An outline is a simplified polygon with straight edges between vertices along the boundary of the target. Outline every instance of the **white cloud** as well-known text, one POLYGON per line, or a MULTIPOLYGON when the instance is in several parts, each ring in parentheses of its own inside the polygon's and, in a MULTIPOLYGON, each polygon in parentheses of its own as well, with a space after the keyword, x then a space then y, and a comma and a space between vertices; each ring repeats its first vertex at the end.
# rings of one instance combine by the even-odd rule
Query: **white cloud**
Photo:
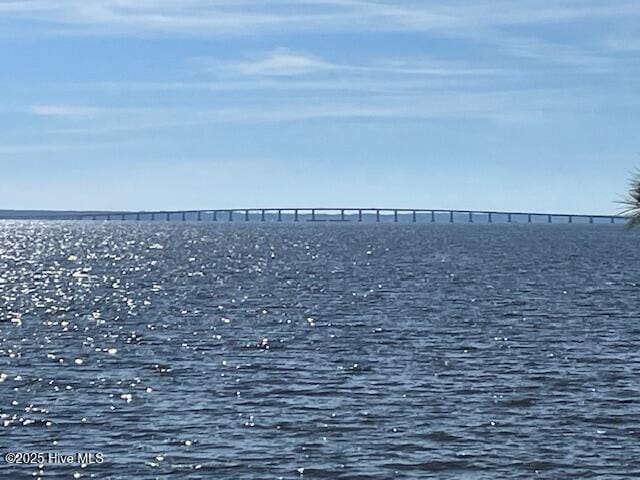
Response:
POLYGON ((483 36, 480 40, 486 43, 493 44, 515 57, 537 61, 544 64, 561 65, 593 71, 606 71, 612 67, 613 61, 605 54, 592 51, 576 46, 554 43, 535 38, 518 35, 497 32, 483 36))
MULTIPOLYGON (((396 77, 393 81, 402 83, 410 77, 414 78, 425 77, 480 77, 502 73, 499 69, 480 67, 459 62, 437 61, 428 59, 412 58, 375 59, 360 63, 343 63, 330 61, 311 54, 296 52, 283 48, 279 48, 264 56, 237 62, 225 61, 213 58, 201 57, 193 59, 203 66, 202 70, 220 78, 231 77, 238 81, 243 77, 285 77, 321 75, 327 87, 327 81, 342 82, 339 88, 346 88, 345 82, 364 80, 390 80, 390 77, 396 77)), ((286 84, 265 82, 251 84, 257 87, 276 88, 280 85, 297 88, 292 79, 287 79, 286 84)), ((209 83, 208 86, 212 89, 220 88, 223 83, 209 83)), ((323 88, 316 83, 308 88, 323 88)), ((240 90, 249 85, 237 84, 240 90)), ((253 79, 255 83, 262 80, 253 79)))
POLYGON ((37 143, 15 144, 0 144, 0 157, 7 156, 26 154, 53 152, 65 152, 78 149, 85 150, 120 147, 125 144, 133 143, 131 141, 115 140, 110 141, 75 143, 37 143))
POLYGON ((563 23, 619 17, 640 16, 640 3, 628 0, 610 0, 605 3, 594 0, 566 0, 550 3, 539 0, 499 1, 465 0, 454 2, 428 2, 413 0, 379 1, 363 0, 46 0, 8 1, 0 3, 0 12, 9 17, 37 20, 71 26, 87 25, 91 27, 106 26, 127 28, 129 33, 144 31, 177 31, 207 35, 243 33, 253 33, 266 28, 288 29, 298 31, 393 31, 400 30, 454 32, 463 30, 510 25, 563 23))
POLYGON ((238 63, 232 66, 240 73, 252 75, 281 76, 301 75, 315 72, 331 70, 337 68, 336 66, 312 56, 292 52, 285 49, 278 49, 265 58, 255 61, 238 63))
POLYGON ((207 108, 154 108, 131 110, 114 110, 115 117, 95 119, 79 127, 50 129, 43 133, 59 135, 103 135, 121 137, 146 135, 148 131, 209 125, 242 124, 262 124, 333 119, 352 120, 412 120, 459 119, 525 123, 538 121, 550 115, 560 115, 569 112, 590 111, 592 105, 582 105, 580 99, 589 96, 587 91, 580 89, 539 89, 533 90, 495 92, 461 92, 455 91, 373 97, 366 94, 356 98, 334 99, 329 102, 311 98, 281 100, 268 105, 211 107, 207 108), (137 112, 135 116, 130 115, 130 111, 137 112))
POLYGON ((50 117, 77 118, 88 117, 92 117, 104 111, 103 109, 92 107, 83 106, 61 105, 39 104, 29 106, 27 111, 32 114, 39 116, 50 117))
MULTIPOLYGON (((281 34, 353 32, 421 32, 437 37, 462 39, 477 44, 495 47, 507 55, 543 62, 599 69, 606 68, 603 52, 596 52, 574 41, 550 42, 539 33, 513 34, 516 27, 542 25, 561 25, 573 22, 611 22, 636 24, 640 18, 640 2, 628 0, 610 0, 605 3, 594 0, 566 0, 550 3, 539 0, 500 1, 464 0, 453 2, 427 2, 415 0, 98 0, 43 0, 17 1, 0 2, 0 15, 22 35, 50 34, 109 35, 157 35, 220 36, 274 33, 281 34), (25 28, 14 27, 21 21, 32 22, 25 28)), ((280 52, 266 59, 235 65, 239 69, 258 75, 297 75, 334 67, 315 58, 290 52, 280 52)))

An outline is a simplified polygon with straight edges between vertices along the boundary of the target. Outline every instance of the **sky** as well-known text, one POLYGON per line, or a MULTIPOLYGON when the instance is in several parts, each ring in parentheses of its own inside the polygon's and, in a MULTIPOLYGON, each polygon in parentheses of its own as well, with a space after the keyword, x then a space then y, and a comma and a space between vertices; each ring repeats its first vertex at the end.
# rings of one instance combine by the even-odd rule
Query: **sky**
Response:
POLYGON ((481 209, 604 214, 617 213, 630 176, 640 162, 640 3, 636 0, 517 0, 0 0, 0 209, 79 209, 132 210, 307 207, 364 207, 481 209))

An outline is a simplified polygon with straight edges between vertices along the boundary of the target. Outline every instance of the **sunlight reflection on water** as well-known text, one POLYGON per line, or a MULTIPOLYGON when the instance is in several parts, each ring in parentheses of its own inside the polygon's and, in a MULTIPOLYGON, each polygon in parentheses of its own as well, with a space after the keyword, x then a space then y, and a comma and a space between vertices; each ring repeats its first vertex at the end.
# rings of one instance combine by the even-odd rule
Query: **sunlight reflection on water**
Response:
POLYGON ((253 225, 9 222, 0 224, 0 451, 104 452, 105 463, 86 466, 0 466, 3 476, 83 477, 148 478, 172 474, 179 478, 524 478, 538 473, 545 478, 633 476, 640 471, 638 387, 640 351, 638 337, 640 260, 635 237, 616 227, 481 225, 253 225))

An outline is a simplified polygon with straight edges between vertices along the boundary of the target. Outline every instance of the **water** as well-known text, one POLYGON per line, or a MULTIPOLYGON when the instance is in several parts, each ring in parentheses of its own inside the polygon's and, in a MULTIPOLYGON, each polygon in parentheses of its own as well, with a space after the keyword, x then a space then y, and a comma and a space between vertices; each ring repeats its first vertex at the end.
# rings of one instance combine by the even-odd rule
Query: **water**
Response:
POLYGON ((499 225, 253 225, 14 222, 0 224, 0 452, 102 452, 105 462, 91 465, 9 465, 0 459, 1 478, 248 478, 372 479, 390 478, 487 479, 542 478, 631 478, 640 476, 640 252, 637 235, 615 226, 499 225))

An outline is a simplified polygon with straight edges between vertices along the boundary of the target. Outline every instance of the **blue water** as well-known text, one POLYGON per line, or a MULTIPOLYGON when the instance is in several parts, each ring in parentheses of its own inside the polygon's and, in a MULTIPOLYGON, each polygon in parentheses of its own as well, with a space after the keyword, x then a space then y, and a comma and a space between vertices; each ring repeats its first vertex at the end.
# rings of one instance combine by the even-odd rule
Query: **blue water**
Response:
POLYGON ((571 478, 626 479, 640 477, 640 252, 637 234, 609 225, 232 225, 155 223, 4 222, 0 226, 0 452, 101 452, 105 462, 88 465, 9 465, 0 457, 0 478, 222 478, 369 479, 404 478, 471 479, 571 478))

